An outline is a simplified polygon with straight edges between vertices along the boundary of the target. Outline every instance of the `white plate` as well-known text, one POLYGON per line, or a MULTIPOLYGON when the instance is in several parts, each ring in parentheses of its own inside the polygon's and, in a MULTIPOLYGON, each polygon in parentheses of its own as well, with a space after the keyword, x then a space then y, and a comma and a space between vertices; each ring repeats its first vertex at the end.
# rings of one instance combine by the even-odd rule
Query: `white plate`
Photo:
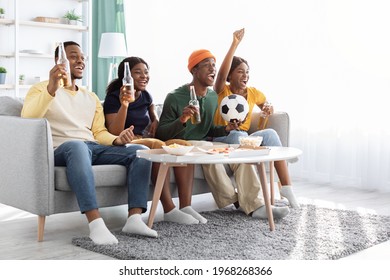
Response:
POLYGON ((207 150, 207 153, 212 154, 222 154, 227 155, 235 149, 232 147, 220 147, 222 148, 215 147, 217 148, 212 148, 207 150))

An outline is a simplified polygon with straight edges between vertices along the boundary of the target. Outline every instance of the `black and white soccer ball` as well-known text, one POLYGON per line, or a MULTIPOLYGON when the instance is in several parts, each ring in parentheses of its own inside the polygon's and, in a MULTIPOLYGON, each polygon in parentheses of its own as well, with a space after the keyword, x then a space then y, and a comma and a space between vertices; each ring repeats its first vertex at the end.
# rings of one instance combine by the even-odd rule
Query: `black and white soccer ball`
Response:
POLYGON ((249 106, 246 99, 243 96, 235 94, 234 94, 226 96, 222 100, 220 106, 220 113, 223 119, 228 122, 240 121, 244 121, 249 111, 249 106))

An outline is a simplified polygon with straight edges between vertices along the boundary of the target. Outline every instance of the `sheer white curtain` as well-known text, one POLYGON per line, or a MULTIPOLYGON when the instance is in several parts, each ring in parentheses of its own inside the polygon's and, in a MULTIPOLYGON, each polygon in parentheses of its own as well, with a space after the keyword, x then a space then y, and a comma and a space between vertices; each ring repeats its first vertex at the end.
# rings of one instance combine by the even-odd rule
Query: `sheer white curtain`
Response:
POLYGON ((186 68, 188 56, 195 49, 208 48, 216 55, 218 67, 231 42, 233 31, 245 26, 246 34, 236 53, 248 60, 251 70, 250 84, 262 90, 277 110, 287 111, 291 117, 291 145, 302 149, 304 153, 297 163, 290 165, 291 175, 312 181, 342 186, 390 191, 390 128, 386 96, 390 94, 390 37, 388 31, 390 20, 388 13, 390 5, 387 0, 284 0, 268 1, 236 0, 214 1, 146 0, 142 1, 124 0, 129 54, 143 57, 151 67, 151 78, 149 89, 157 103, 161 103, 169 91, 189 81, 191 77, 186 68))

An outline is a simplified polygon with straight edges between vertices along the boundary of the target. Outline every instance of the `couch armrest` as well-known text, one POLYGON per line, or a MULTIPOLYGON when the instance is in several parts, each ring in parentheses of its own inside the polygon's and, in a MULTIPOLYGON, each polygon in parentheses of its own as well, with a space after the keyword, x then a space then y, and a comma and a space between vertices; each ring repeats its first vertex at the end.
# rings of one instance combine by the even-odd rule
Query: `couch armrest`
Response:
MULTIPOLYGON (((268 120, 267 127, 267 128, 271 128, 275 130, 278 134, 282 143, 283 146, 289 146, 289 137, 290 121, 289 116, 286 112, 278 111, 271 115, 268 120)), ((252 113, 251 125, 250 128, 249 133, 252 133, 258 130, 257 128, 260 116, 260 109, 257 107, 255 107, 252 113)))
POLYGON ((29 212, 34 214, 43 215, 50 213, 54 195, 54 156, 50 126, 46 119, 28 119, 10 116, 0 116, 0 202, 29 212))

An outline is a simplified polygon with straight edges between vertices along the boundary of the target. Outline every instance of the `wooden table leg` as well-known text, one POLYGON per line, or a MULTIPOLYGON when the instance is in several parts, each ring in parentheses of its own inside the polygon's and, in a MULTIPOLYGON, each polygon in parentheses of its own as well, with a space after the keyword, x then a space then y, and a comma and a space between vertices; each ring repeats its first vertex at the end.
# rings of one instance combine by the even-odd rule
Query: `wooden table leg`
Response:
POLYGON ((274 220, 269 197, 268 192, 267 176, 264 163, 262 162, 256 165, 258 170, 264 199, 266 210, 268 218, 269 226, 271 231, 275 230, 274 220))
POLYGON ((155 187, 153 195, 152 203, 149 216, 148 219, 148 227, 152 229, 154 219, 156 212, 159 200, 161 196, 162 191, 165 179, 170 166, 171 165, 167 164, 161 163, 159 169, 155 187))
POLYGON ((272 160, 269 164, 270 180, 270 193, 271 205, 274 205, 275 201, 274 192, 274 163, 272 160))

